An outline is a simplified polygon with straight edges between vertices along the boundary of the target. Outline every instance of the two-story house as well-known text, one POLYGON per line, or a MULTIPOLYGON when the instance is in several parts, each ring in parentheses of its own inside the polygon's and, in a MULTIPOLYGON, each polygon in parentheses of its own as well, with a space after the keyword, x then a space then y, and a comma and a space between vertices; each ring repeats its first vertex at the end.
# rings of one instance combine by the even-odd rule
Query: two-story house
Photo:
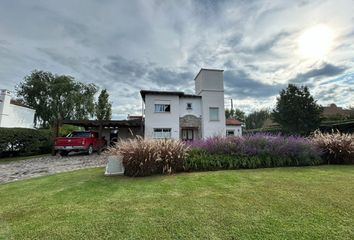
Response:
POLYGON ((225 110, 224 105, 224 87, 223 70, 209 69, 201 69, 195 78, 195 94, 185 94, 184 92, 172 91, 159 91, 141 90, 141 95, 145 104, 144 115, 145 123, 144 134, 145 138, 168 138, 188 140, 192 140, 216 136, 226 136, 225 110))

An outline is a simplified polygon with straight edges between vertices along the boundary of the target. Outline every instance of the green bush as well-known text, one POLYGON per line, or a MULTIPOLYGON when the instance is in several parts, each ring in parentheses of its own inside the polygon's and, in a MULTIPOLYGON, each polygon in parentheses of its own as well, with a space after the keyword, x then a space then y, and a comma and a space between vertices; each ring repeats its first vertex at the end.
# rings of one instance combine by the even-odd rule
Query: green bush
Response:
POLYGON ((0 157, 11 156, 29 156, 31 155, 48 153, 51 151, 52 143, 52 135, 50 130, 44 129, 38 130, 34 129, 16 128, 0 128, 0 157))
POLYGON ((248 169, 259 168, 274 167, 297 166, 303 166, 318 165, 322 163, 321 159, 316 157, 306 158, 301 159, 294 157, 275 156, 265 154, 263 155, 242 155, 222 154, 218 153, 214 154, 211 154, 204 150, 200 149, 193 149, 189 151, 189 155, 185 161, 185 171, 210 171, 226 169, 248 169))

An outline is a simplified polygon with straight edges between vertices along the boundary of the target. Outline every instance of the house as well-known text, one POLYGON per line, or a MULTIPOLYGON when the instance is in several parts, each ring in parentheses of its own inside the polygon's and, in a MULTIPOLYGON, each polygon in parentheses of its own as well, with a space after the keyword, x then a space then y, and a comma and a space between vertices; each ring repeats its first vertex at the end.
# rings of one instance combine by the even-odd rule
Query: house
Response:
POLYGON ((5 89, 1 89, 0 92, 0 127, 11 128, 15 127, 24 128, 34 128, 34 120, 35 110, 28 107, 22 104, 11 99, 11 92, 5 89))
POLYGON ((229 136, 241 136, 242 134, 242 124, 239 120, 235 119, 226 119, 226 135, 229 136))
POLYGON ((335 104, 333 103, 328 106, 323 107, 322 117, 329 119, 348 119, 352 117, 350 116, 354 116, 354 111, 350 109, 344 109, 341 107, 339 107, 335 104))
POLYGON ((226 136, 225 110, 224 105, 224 85, 223 70, 211 69, 201 69, 194 79, 195 87, 195 94, 188 94, 178 91, 161 91, 141 90, 141 95, 145 106, 144 113, 144 138, 169 138, 187 140, 192 140, 216 136, 226 136))

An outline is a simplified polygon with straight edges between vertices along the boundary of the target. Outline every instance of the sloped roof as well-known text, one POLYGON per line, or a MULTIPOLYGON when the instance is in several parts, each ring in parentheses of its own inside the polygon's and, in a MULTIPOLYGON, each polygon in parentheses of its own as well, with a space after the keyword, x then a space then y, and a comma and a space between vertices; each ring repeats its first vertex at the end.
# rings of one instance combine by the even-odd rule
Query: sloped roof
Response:
POLYGON ((228 125, 241 126, 242 124, 239 120, 235 119, 226 119, 226 125, 228 125))

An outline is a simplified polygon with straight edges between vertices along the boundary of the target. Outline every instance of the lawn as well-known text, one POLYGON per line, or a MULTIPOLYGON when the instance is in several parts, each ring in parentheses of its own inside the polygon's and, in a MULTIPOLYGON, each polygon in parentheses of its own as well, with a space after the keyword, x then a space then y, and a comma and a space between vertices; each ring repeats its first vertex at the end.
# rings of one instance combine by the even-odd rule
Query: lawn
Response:
POLYGON ((169 176, 158 176, 142 178, 114 177, 104 177, 102 168, 82 170, 0 185, 0 238, 29 239, 45 238, 50 239, 201 239, 354 239, 354 165, 350 166, 331 166, 265 169, 186 173, 169 176))

